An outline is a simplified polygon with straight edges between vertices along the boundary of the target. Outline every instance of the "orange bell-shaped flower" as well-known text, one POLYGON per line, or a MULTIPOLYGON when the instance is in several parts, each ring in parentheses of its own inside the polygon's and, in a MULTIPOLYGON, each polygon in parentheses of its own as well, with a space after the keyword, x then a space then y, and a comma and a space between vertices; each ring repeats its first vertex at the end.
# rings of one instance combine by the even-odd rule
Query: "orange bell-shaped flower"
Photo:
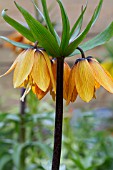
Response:
POLYGON ((78 94, 81 98, 81 99, 85 101, 85 102, 89 102, 94 96, 95 98, 95 93, 96 89, 102 86, 108 91, 111 93, 113 93, 113 79, 109 73, 101 66, 97 60, 91 57, 89 57, 85 58, 77 59, 71 71, 69 78, 68 92, 67 103, 75 101, 75 100, 78 94))
POLYGON ((36 49, 27 49, 29 50, 25 50, 21 53, 19 55, 14 62, 8 71, 4 74, 1 77, 8 74, 9 73, 13 70, 14 70, 14 74, 13 79, 14 88, 22 87, 26 88, 24 95, 21 98, 22 102, 23 101, 25 97, 30 90, 32 89, 33 91, 37 96, 40 99, 47 93, 50 86, 50 83, 52 83, 53 91, 56 91, 54 79, 52 71, 51 62, 49 58, 49 57, 45 51, 36 49))

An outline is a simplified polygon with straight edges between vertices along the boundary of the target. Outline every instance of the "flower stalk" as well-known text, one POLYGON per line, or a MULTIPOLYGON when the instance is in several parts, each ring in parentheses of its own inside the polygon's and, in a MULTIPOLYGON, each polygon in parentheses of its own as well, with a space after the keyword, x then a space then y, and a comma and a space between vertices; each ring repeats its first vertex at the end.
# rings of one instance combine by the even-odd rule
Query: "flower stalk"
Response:
POLYGON ((85 58, 85 55, 83 50, 79 47, 76 48, 80 51, 82 58, 85 58))
POLYGON ((56 94, 56 108, 55 125, 54 142, 53 156, 52 165, 52 170, 59 170, 60 164, 61 151, 62 141, 62 132, 63 116, 63 77, 64 63, 64 59, 63 57, 59 57, 58 59, 57 57, 57 73, 56 94))
MULTIPOLYGON (((26 101, 26 97, 23 102, 21 100, 20 105, 20 138, 19 139, 21 144, 24 143, 25 143, 25 136, 26 132, 25 127, 25 115, 26 101)), ((20 170, 25 170, 25 153, 23 150, 20 160, 20 170)), ((25 91, 25 90, 23 87, 21 91, 21 96, 23 96, 23 95, 25 91)))

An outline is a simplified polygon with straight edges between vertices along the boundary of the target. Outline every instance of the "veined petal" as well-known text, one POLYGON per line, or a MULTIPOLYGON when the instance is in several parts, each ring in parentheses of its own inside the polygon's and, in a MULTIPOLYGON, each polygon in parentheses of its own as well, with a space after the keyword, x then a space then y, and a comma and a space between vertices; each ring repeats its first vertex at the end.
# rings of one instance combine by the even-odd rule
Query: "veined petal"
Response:
POLYGON ((68 91, 68 86, 69 82, 68 82, 71 69, 70 68, 69 66, 65 61, 64 66, 64 74, 63 81, 64 79, 63 84, 63 96, 65 100, 67 99, 68 91))
POLYGON ((35 50, 30 49, 26 51, 23 52, 25 53, 22 53, 20 58, 16 66, 14 73, 13 81, 14 85, 14 88, 19 87, 24 81, 28 76, 30 73, 32 69, 34 61, 34 54, 35 50))
MULTIPOLYGON (((74 73, 75 69, 74 67, 73 67, 70 72, 68 83, 69 83, 68 86, 68 92, 66 104, 67 105, 71 102, 69 101, 73 101, 72 100, 73 93, 75 88, 76 90, 75 83, 75 71, 74 73)), ((76 93, 75 95, 77 98, 77 91, 74 93, 76 93)))
POLYGON ((74 102, 76 99, 78 94, 76 88, 76 87, 75 85, 71 98, 71 102, 74 102))
POLYGON ((53 87, 54 92, 56 93, 56 85, 54 79, 54 77, 52 71, 52 67, 49 57, 46 52, 42 51, 43 54, 46 61, 49 72, 51 80, 53 87))
POLYGON ((49 87, 45 92, 40 89, 37 85, 36 85, 32 87, 32 90, 39 100, 40 100, 46 95, 49 90, 49 87))
MULTIPOLYGON (((57 72, 56 74, 57 68, 57 61, 58 60, 54 59, 51 61, 52 67, 52 71, 54 79, 55 85, 56 87, 56 78, 57 74, 56 76, 57 72)), ((50 87, 50 95, 51 95, 53 100, 55 101, 56 95, 56 91, 54 91, 53 86, 53 84, 51 84, 50 87)))
POLYGON ((88 62, 85 58, 84 60, 79 61, 75 66, 75 82, 77 91, 79 95, 85 102, 89 102, 93 97, 94 93, 95 81, 92 71, 88 62))
POLYGON ((100 88, 100 84, 95 80, 95 89, 96 89, 100 88))
POLYGON ((42 53, 40 52, 35 52, 35 55, 33 68, 31 74, 34 81, 41 90, 45 92, 48 88, 50 83, 50 76, 46 62, 46 61, 42 53))
POLYGON ((52 90, 54 89, 50 89, 50 94, 52 97, 53 101, 55 101, 56 95, 54 91, 52 90))
POLYGON ((104 69, 97 61, 91 60, 89 62, 92 70, 93 72, 93 74, 97 82, 102 86, 108 91, 112 93, 113 93, 113 79, 107 70, 104 69))

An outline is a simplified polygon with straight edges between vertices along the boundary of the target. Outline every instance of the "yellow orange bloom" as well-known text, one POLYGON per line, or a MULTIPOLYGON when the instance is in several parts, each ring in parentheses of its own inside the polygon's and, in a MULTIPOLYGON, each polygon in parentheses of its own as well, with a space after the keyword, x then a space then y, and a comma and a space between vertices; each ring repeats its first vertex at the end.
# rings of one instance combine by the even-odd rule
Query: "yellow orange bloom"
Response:
POLYGON ((71 69, 67 63, 65 61, 64 64, 64 71, 63 84, 63 97, 66 101, 67 100, 68 88, 68 82, 71 69))
POLYGON ((48 86, 48 88, 45 92, 43 91, 35 84, 36 85, 32 86, 32 90, 35 95, 36 95, 39 100, 40 100, 47 94, 50 89, 48 86))
POLYGON ((99 64, 97 60, 91 57, 89 57, 85 58, 77 59, 74 66, 73 67, 70 73, 69 79, 68 92, 67 103, 68 105, 71 100, 71 102, 75 101, 75 100, 78 94, 81 98, 81 99, 85 101, 85 102, 89 102, 94 96, 95 98, 95 93, 96 89, 102 86, 108 91, 111 93, 113 93, 113 79, 109 73, 99 64))
POLYGON ((34 49, 30 49, 26 50, 23 50, 25 51, 21 52, 12 65, 8 71, 4 74, 1 77, 8 74, 9 73, 13 70, 14 70, 13 82, 14 88, 22 87, 26 88, 25 92, 21 99, 23 101, 25 97, 29 92, 32 89, 39 99, 43 98, 46 93, 47 93, 50 86, 50 83, 52 83, 53 90, 55 93, 55 85, 52 71, 51 62, 48 55, 47 55, 45 51, 34 49))
MULTIPOLYGON (((65 62, 64 63, 64 69, 63 84, 63 97, 66 101, 67 100, 68 86, 68 81, 71 69, 70 69, 69 65, 65 62)), ((56 84, 57 70, 57 61, 58 60, 55 59, 51 60, 52 64, 52 69, 54 77, 55 84, 56 84)), ((54 101, 55 99, 55 97, 56 95, 52 89, 51 87, 50 89, 50 93, 53 99, 54 101)))

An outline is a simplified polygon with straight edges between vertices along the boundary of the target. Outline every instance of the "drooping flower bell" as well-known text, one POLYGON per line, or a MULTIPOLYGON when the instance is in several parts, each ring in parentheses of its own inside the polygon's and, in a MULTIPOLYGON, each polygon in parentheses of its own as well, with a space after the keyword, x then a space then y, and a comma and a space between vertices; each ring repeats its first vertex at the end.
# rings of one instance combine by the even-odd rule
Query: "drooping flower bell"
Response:
POLYGON ((109 73, 101 66, 97 60, 92 57, 89 57, 85 58, 77 59, 71 71, 69 78, 68 96, 67 100, 67 104, 69 104, 69 102, 74 102, 78 94, 80 96, 83 101, 88 102, 93 98, 95 97, 95 93, 96 89, 97 89, 101 86, 102 86, 108 91, 111 93, 113 93, 113 79, 109 73))
POLYGON ((14 88, 17 88, 22 87, 26 88, 25 92, 21 98, 22 101, 24 101, 25 96, 28 94, 31 89, 32 89, 35 94, 37 95, 38 99, 42 99, 45 96, 49 89, 50 85, 51 82, 53 89, 54 93, 55 91, 55 84, 52 71, 51 64, 49 57, 45 51, 40 49, 27 49, 20 53, 8 71, 0 77, 1 77, 8 74, 9 73, 13 70, 14 70, 13 81, 14 88))

